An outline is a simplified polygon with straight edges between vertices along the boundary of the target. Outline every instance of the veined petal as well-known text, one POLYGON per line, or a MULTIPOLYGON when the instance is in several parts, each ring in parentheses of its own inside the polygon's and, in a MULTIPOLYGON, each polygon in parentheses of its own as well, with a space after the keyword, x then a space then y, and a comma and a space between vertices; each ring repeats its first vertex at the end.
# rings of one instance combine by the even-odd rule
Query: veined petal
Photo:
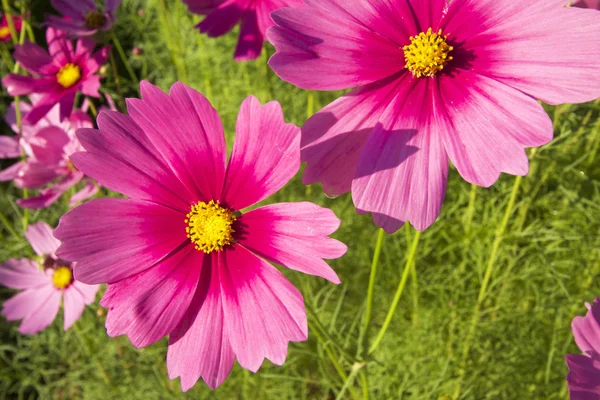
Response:
POLYGON ((575 317, 572 322, 572 328, 576 343, 581 350, 589 356, 595 355, 600 359, 600 298, 596 298, 593 304, 589 309, 585 317, 575 317))
POLYGON ((50 279, 38 266, 34 260, 24 259, 11 259, 0 265, 0 284, 13 289, 30 289, 50 284, 50 279))
POLYGON ((53 234, 53 230, 49 225, 44 222, 38 222, 38 223, 30 225, 25 233, 25 237, 29 242, 36 253, 40 256, 48 255, 54 258, 56 258, 55 252, 60 245, 60 241, 55 238, 53 234))

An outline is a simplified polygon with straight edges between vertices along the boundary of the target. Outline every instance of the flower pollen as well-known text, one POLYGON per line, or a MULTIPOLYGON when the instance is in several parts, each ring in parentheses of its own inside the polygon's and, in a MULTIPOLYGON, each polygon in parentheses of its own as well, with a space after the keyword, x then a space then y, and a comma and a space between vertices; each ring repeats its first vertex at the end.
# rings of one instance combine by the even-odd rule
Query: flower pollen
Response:
POLYGON ((85 24, 86 28, 91 29, 97 29, 101 28, 106 24, 107 20, 106 16, 98 10, 94 10, 88 12, 85 16, 85 24))
POLYGON ((409 37, 411 43, 403 47, 406 64, 405 67, 412 72, 413 76, 419 78, 424 76, 431 77, 443 69, 447 62, 454 58, 448 54, 453 50, 453 47, 448 45, 446 40, 448 36, 442 36, 442 29, 435 34, 430 27, 426 32, 422 32, 418 35, 409 37))
POLYGON ((0 39, 4 39, 9 37, 11 35, 10 28, 7 26, 3 26, 5 27, 0 27, 0 39))
POLYGON ((208 203, 200 202, 192 206, 191 212, 187 214, 185 221, 188 225, 186 228, 187 236, 195 246, 197 250, 202 251, 208 254, 214 251, 221 251, 225 246, 230 245, 233 241, 233 235, 234 231, 232 225, 237 218, 232 211, 219 205, 218 203, 212 200, 208 203))
POLYGON ((76 84, 81 78, 81 71, 80 67, 72 63, 68 63, 61 68, 56 75, 58 83, 65 88, 69 88, 76 84))
POLYGON ((52 279, 53 284, 56 288, 60 289, 64 289, 71 284, 73 280, 73 276, 72 272, 70 268, 65 266, 62 266, 55 269, 52 279))

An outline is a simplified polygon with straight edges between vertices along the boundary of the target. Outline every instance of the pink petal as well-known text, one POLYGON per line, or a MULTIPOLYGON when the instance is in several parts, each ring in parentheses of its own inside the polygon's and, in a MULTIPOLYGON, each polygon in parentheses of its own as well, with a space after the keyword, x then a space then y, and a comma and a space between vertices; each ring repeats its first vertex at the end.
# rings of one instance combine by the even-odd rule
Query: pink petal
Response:
POLYGON ((23 334, 36 334, 49 326, 56 317, 60 307, 61 297, 61 293, 50 284, 49 285, 33 289, 28 289, 18 294, 4 302, 2 313, 9 321, 23 319, 18 331, 23 334))
POLYGON ((61 16, 46 14, 45 17, 47 26, 54 28, 54 29, 68 32, 72 35, 77 37, 91 35, 97 32, 95 29, 90 29, 86 27, 84 19, 72 20, 68 20, 61 16))
POLYGON ((200 32, 205 33, 211 37, 215 37, 220 36, 230 31, 244 15, 252 0, 225 0, 214 9, 198 26, 200 32))
POLYGON ((108 198, 92 200, 75 208, 64 215, 55 231, 55 237, 63 243, 56 254, 61 258, 78 263, 74 269, 75 279, 88 284, 113 283, 143 271, 154 265, 182 244, 188 241, 185 230, 185 215, 176 211, 153 203, 125 199, 108 198))
POLYGON ((64 94, 60 99, 59 103, 60 105, 60 121, 66 120, 70 117, 73 110, 75 100, 76 90, 73 89, 76 87, 72 87, 69 92, 64 94))
POLYGON ((83 178, 83 174, 78 171, 70 172, 63 176, 63 179, 47 188, 40 190, 38 196, 24 199, 20 199, 16 202, 20 207, 31 209, 39 209, 48 207, 56 201, 68 190, 79 182, 83 178))
POLYGON ((48 27, 46 30, 46 41, 48 45, 48 49, 50 56, 54 59, 57 64, 62 66, 72 61, 73 50, 73 46, 70 40, 69 41, 67 32, 48 27))
POLYGON ((85 308, 85 304, 83 298, 81 294, 76 288, 71 285, 63 291, 64 295, 63 297, 64 301, 63 309, 64 313, 64 331, 67 331, 73 324, 76 321, 80 318, 85 308))
POLYGON ((64 149, 66 145, 71 141, 68 135, 64 130, 57 126, 49 126, 40 129, 32 139, 28 140, 36 160, 42 163, 50 166, 59 164, 65 160, 64 149))
POLYGON ((78 281, 74 280, 71 287, 76 288, 80 293, 83 300, 84 304, 89 305, 94 303, 96 295, 100 287, 99 285, 88 285, 78 281))
POLYGON ((221 4, 227 0, 182 0, 188 7, 190 12, 198 14, 205 15, 213 11, 217 7, 221 4))
POLYGON ((109 308, 106 324, 107 334, 112 337, 123 335, 127 335, 134 346, 139 348, 147 346, 157 341, 175 329, 188 309, 199 281, 205 255, 197 250, 190 244, 170 255, 152 267, 135 275, 110 285, 101 302, 102 307, 109 308))
POLYGON ((50 282, 48 276, 40 269, 35 261, 27 259, 11 259, 0 265, 0 284, 13 289, 30 289, 46 285, 50 282))
POLYGON ((517 175, 525 175, 528 171, 528 158, 523 148, 540 146, 552 140, 553 132, 552 123, 540 104, 530 97, 494 80, 463 70, 456 70, 452 76, 440 76, 439 93, 435 95, 434 106, 446 111, 439 114, 438 128, 449 156, 463 178, 469 182, 486 187, 491 186, 498 178, 501 172, 517 175))
POLYGON ((0 171, 0 182, 12 180, 16 178, 25 164, 21 162, 16 162, 16 163, 9 167, 5 169, 0 171))
POLYGON ((340 195, 350 190, 360 154, 368 137, 385 109, 393 99, 399 88, 400 81, 397 76, 351 91, 324 108, 308 120, 302 128, 301 151, 302 160, 307 163, 303 177, 303 183, 308 184, 322 182, 324 191, 330 195, 340 195))
POLYGON ((467 51, 473 53, 472 71, 500 81, 536 98, 552 104, 586 102, 600 97, 600 82, 597 78, 598 74, 597 61, 600 57, 600 19, 595 11, 565 6, 566 1, 533 0, 516 2, 511 0, 460 0, 451 2, 448 12, 447 24, 441 28, 467 51), (474 25, 464 21, 478 21, 474 25))
POLYGON ((151 201, 175 208, 185 213, 189 212, 190 206, 195 203, 196 198, 182 184, 144 133, 129 116, 111 111, 102 111, 97 119, 99 130, 87 129, 79 129, 78 138, 82 145, 88 151, 74 154, 69 158, 76 167, 90 177, 98 181, 101 185, 135 199, 151 201))
POLYGON ((576 343, 581 350, 583 352, 590 356, 596 355, 600 358, 600 298, 596 298, 592 306, 588 311, 585 317, 575 317, 572 322, 572 328, 576 343))
POLYGON ((19 140, 15 137, 5 136, 0 136, 0 158, 4 159, 5 158, 15 158, 20 157, 21 153, 20 152, 19 140))
POLYGON ((100 97, 99 88, 102 86, 100 81, 101 77, 98 75, 92 75, 87 78, 82 82, 81 91, 85 95, 97 98, 100 97))
POLYGON ((72 19, 85 19, 85 14, 90 11, 98 9, 97 8, 92 0, 51 0, 52 6, 61 14, 72 19))
MULTIPOLYGON (((92 74, 96 73, 100 68, 107 60, 109 56, 111 50, 111 46, 104 46, 90 56, 85 63, 85 70, 87 75, 87 79, 90 79, 92 74)), ((92 93, 97 91, 93 86, 95 86, 97 81, 95 80, 92 82, 86 84, 86 92, 92 93)), ((98 96, 91 94, 90 95, 94 97, 100 97, 98 96)))
POLYGON ((399 71, 405 63, 402 46, 408 44, 396 41, 397 34, 390 38, 367 26, 360 19, 368 20, 368 25, 379 26, 387 26, 386 33, 394 31, 388 27, 393 24, 396 30, 408 29, 413 34, 417 33, 411 26, 413 19, 407 6, 376 6, 366 5, 364 1, 352 0, 342 3, 335 0, 304 1, 308 7, 296 8, 282 8, 271 14, 275 25, 267 30, 267 37, 277 50, 276 54, 270 59, 269 64, 278 76, 284 80, 304 89, 329 90, 339 90, 367 84, 392 75, 399 71))
POLYGON ((288 341, 302 341, 307 339, 307 322, 302 295, 279 271, 244 248, 238 245, 219 253, 219 268, 226 333, 240 366, 256 373, 265 357, 280 366, 286 359, 288 341))
MULTIPOLYGON (((3 85, 11 96, 18 96, 44 92, 56 88, 56 81, 43 78, 41 79, 28 76, 12 74, 7 74, 2 80, 3 85)), ((33 125, 36 122, 32 122, 33 125)))
POLYGON ((227 377, 234 363, 235 357, 224 329, 224 315, 219 278, 219 274, 216 262, 216 254, 210 257, 206 257, 205 260, 213 260, 212 265, 207 262, 204 267, 200 283, 191 304, 182 320, 170 336, 167 357, 167 367, 170 379, 181 377, 181 386, 183 391, 188 391, 201 376, 208 386, 214 389, 220 385, 227 377))
POLYGON ((257 10, 252 9, 247 11, 241 23, 239 39, 235 51, 235 61, 244 61, 253 60, 259 57, 262 49, 264 38, 259 29, 258 22, 257 10))
POLYGON ((353 201, 357 209, 374 213, 377 217, 375 222, 389 233, 397 231, 405 221, 410 221, 416 229, 423 230, 430 226, 437 218, 441 210, 446 188, 448 165, 447 156, 438 133, 438 125, 433 107, 433 93, 437 82, 432 79, 416 79, 406 72, 401 79, 397 95, 383 114, 364 147, 359 160, 355 178, 352 184, 353 201))
POLYGON ((572 6, 576 7, 585 8, 589 8, 593 9, 600 10, 600 0, 581 0, 577 1, 573 1, 572 6))
POLYGON ((281 106, 275 101, 262 106, 256 97, 250 96, 242 103, 236 126, 236 137, 227 173, 226 182, 221 199, 231 208, 239 210, 263 200, 281 189, 296 173, 300 167, 300 131, 297 126, 285 123, 281 106))
POLYGON ((218 199, 222 190, 225 172, 226 150, 222 123, 216 111, 202 94, 179 82, 172 85, 169 95, 144 80, 141 84, 142 100, 128 99, 128 110, 133 119, 142 129, 183 184, 197 197, 196 201, 202 201, 218 199))
MULTIPOLYGON (((23 117, 23 123, 26 124, 34 125, 50 112, 50 110, 56 106, 61 100, 63 95, 65 94, 62 88, 57 88, 55 83, 53 83, 54 87, 49 91, 47 91, 41 99, 35 103, 29 112, 23 117)), ((67 117, 63 112, 63 106, 61 102, 60 106, 61 108, 60 115, 62 120, 67 117)))
POLYGON ((567 354, 566 359, 569 370, 567 378, 570 396, 570 400, 600 400, 600 359, 596 359, 581 355, 567 354))
POLYGON ((55 238, 53 234, 53 230, 49 225, 44 222, 40 222, 35 224, 29 225, 28 229, 25 233, 25 237, 29 242, 36 253, 40 256, 44 256, 48 255, 54 258, 56 258, 55 252, 60 245, 60 241, 55 238))
POLYGON ((52 58, 43 48, 38 45, 29 42, 22 45, 16 46, 13 56, 15 60, 19 62, 23 68, 27 70, 31 74, 44 76, 56 74, 59 69, 53 62, 52 58))
POLYGON ((93 180, 87 179, 83 188, 73 195, 70 200, 69 205, 70 207, 74 207, 78 203, 86 200, 94 196, 98 191, 99 187, 93 180))
POLYGON ((31 160, 22 165, 19 171, 18 176, 15 181, 16 185, 21 188, 36 188, 47 184, 61 176, 64 172, 64 167, 53 165, 47 165, 31 160))
POLYGON ((264 258, 287 267, 307 274, 319 276, 334 283, 340 283, 338 276, 323 260, 339 258, 346 253, 347 247, 342 243, 334 239, 328 238, 340 226, 340 221, 331 210, 306 202, 301 203, 282 203, 265 206, 245 213, 240 219, 244 232, 238 242, 248 249, 264 258))

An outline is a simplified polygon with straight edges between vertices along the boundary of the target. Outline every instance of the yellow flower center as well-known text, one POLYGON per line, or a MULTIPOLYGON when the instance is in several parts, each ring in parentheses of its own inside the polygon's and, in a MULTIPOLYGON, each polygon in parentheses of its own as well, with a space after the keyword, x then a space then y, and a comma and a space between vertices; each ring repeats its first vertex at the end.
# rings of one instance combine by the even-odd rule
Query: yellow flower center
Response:
POLYGON ((75 84, 80 80, 81 76, 81 71, 80 67, 72 63, 68 63, 62 67, 56 75, 58 83, 65 88, 69 88, 75 84))
POLYGON ((9 36, 10 36, 11 32, 10 33, 10 28, 7 26, 3 27, 0 27, 0 38, 4 39, 5 38, 9 36))
POLYGON ((422 32, 418 35, 410 38, 411 43, 403 47, 406 64, 405 67, 412 72, 413 76, 419 78, 424 76, 430 77, 442 70, 447 63, 454 58, 448 54, 454 49, 446 43, 447 36, 442 36, 442 29, 433 34, 431 27, 426 32, 422 32))
POLYGON ((72 272, 70 268, 65 266, 62 266, 55 269, 52 279, 54 286, 59 289, 63 289, 70 285, 73 280, 73 276, 72 272))
POLYGON ((187 214, 185 222, 189 225, 186 227, 187 236, 195 246, 195 248, 208 254, 214 251, 221 251, 225 246, 230 245, 233 241, 233 235, 234 231, 232 225, 237 219, 233 212, 227 208, 221 207, 218 203, 211 200, 209 203, 200 202, 192 206, 191 212, 187 214))
POLYGON ((103 27, 106 23, 106 18, 104 14, 99 11, 96 10, 88 12, 85 16, 85 22, 86 28, 91 29, 98 29, 103 27))

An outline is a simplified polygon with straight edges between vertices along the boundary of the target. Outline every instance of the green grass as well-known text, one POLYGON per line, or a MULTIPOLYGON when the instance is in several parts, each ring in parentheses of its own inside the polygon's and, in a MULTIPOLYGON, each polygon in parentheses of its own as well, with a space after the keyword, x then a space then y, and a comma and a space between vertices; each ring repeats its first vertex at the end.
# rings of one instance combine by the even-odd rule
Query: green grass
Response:
MULTIPOLYGON (((595 158, 600 144, 598 103, 572 106, 546 107, 554 122, 556 140, 530 154, 531 172, 516 184, 515 177, 505 175, 490 189, 472 187, 451 169, 445 204, 438 222, 421 235, 415 255, 415 263, 391 323, 379 347, 371 356, 356 361, 371 265, 378 231, 368 215, 356 215, 348 194, 332 200, 323 195, 320 186, 303 186, 299 174, 272 201, 311 201, 333 209, 343 222, 335 236, 349 245, 348 255, 331 263, 344 282, 339 286, 297 273, 284 272, 303 293, 309 313, 309 341, 290 344, 288 360, 282 368, 266 363, 256 375, 235 366, 228 380, 215 392, 200 382, 186 394, 181 392, 178 381, 168 381, 165 364, 166 339, 144 349, 135 349, 125 337, 107 338, 104 328, 105 310, 94 304, 72 330, 62 333, 62 315, 50 328, 35 336, 21 336, 15 323, 0 319, 0 398, 171 399, 320 399, 351 398, 431 400, 460 393, 459 399, 567 399, 564 354, 577 352, 569 326, 573 316, 585 314, 584 302, 600 294, 600 168, 595 158), (498 250, 492 266, 489 285, 473 319, 494 242, 498 250), (511 193, 516 193, 514 204, 506 215, 511 193)), ((192 28, 199 19, 190 15, 180 1, 154 0, 125 0, 115 31, 127 53, 137 45, 144 53, 130 58, 137 75, 166 89, 179 79, 207 95, 222 117, 231 147, 238 106, 247 95, 254 94, 262 101, 279 100, 288 121, 301 125, 307 117, 334 99, 339 93, 308 93, 279 80, 266 65, 267 55, 274 51, 271 46, 258 62, 238 64, 232 58, 237 32, 215 40, 200 35, 192 28)), ((385 236, 376 279, 368 340, 372 343, 384 321, 403 270, 415 230, 406 226, 394 235, 385 236)), ((3 225, 0 229, 0 260, 33 254, 23 236, 23 212, 14 202, 22 193, 9 184, 0 185, 0 209, 17 235, 13 235, 3 225)), ((137 90, 116 52, 119 88, 109 67, 104 89, 116 96, 137 97, 137 90)), ((45 220, 53 225, 68 208, 64 198, 52 208, 28 214, 29 222, 45 220)), ((34 6, 34 21, 42 21, 39 5, 47 2, 37 1, 34 6)), ((0 297, 6 299, 14 293, 2 287, 0 297)), ((11 99, 4 93, 3 110, 11 99)))

